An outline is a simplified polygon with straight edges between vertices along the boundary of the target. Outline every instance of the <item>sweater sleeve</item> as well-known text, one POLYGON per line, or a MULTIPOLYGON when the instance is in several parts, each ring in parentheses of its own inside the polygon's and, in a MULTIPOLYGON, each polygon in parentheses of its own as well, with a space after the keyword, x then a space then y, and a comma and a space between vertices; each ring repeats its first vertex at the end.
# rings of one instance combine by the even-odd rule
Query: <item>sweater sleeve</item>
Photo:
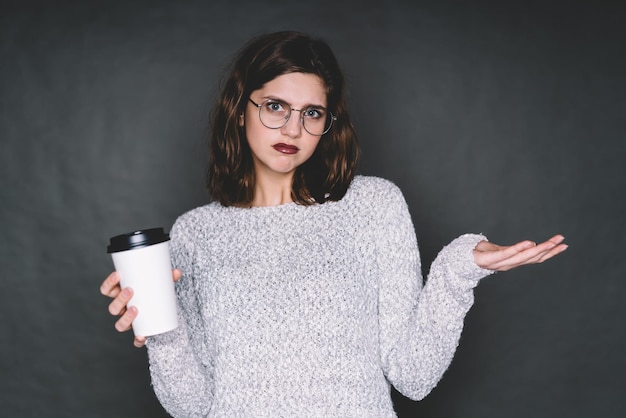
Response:
POLYGON ((209 364, 203 364, 202 354, 206 349, 203 338, 202 323, 194 282, 193 271, 193 241, 184 230, 179 219, 171 231, 170 251, 173 267, 181 270, 182 274, 181 278, 176 284, 179 327, 173 331, 148 338, 147 343, 152 383, 155 393, 165 410, 174 417, 202 417, 208 414, 212 401, 212 383, 211 368, 209 364))
POLYGON ((481 278, 493 272, 477 267, 473 257, 473 249, 478 242, 486 238, 481 235, 467 234, 456 239, 442 250, 433 263, 425 285, 422 281, 420 259, 414 229, 405 200, 398 188, 392 185, 387 198, 387 203, 378 228, 377 245, 378 262, 382 275, 379 292, 379 312, 381 357, 384 373, 392 385, 404 395, 415 400, 423 399, 437 384, 451 362, 457 347, 463 327, 464 318, 473 303, 473 289, 481 278))

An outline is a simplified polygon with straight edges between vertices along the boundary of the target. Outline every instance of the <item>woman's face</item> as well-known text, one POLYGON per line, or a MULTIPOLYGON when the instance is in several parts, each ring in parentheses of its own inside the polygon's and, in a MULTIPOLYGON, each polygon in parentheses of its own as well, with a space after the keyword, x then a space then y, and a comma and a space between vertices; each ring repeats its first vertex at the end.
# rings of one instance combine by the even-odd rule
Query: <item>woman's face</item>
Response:
MULTIPOLYGON (((274 176, 278 174, 292 177, 295 169, 309 159, 317 147, 321 136, 311 134, 303 128, 301 112, 293 110, 289 119, 285 125, 277 129, 270 129, 263 124, 259 117, 259 110, 253 103, 248 102, 247 110, 241 122, 245 124, 247 140, 252 152, 256 176, 274 176)), ((251 93, 250 99, 258 104, 262 104, 269 99, 277 99, 287 104, 293 109, 306 109, 312 107, 327 107, 326 91, 322 81, 317 75, 302 73, 288 73, 277 77, 251 93)), ((275 107, 281 105, 271 105, 275 107)))

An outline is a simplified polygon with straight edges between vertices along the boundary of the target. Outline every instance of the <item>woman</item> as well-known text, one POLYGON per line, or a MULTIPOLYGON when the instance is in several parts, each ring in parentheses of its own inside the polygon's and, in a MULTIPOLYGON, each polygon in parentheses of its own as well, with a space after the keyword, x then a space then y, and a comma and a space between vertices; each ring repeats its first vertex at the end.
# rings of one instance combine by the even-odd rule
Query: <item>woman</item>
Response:
MULTIPOLYGON (((395 416, 390 395, 390 383, 409 398, 421 399, 433 389, 450 363, 459 340, 465 315, 473 303, 473 289, 485 275, 552 258, 567 248, 560 234, 538 245, 526 240, 507 248, 493 244, 480 235, 466 234, 446 246, 433 262, 427 282, 423 286, 416 236, 404 198, 396 186, 380 178, 354 176, 359 146, 346 107, 342 74, 328 45, 300 33, 280 32, 254 38, 237 56, 214 111, 209 186, 214 202, 181 215, 171 230, 171 251, 179 305, 180 326, 176 331, 148 338, 147 342, 153 386, 164 408, 174 416, 339 416, 378 417, 395 416)), ((101 292, 112 298, 110 313, 121 316, 115 327, 120 331, 128 330, 138 310, 125 307, 133 290, 120 288, 117 273, 113 273, 102 283, 101 292)), ((147 339, 136 335, 135 345, 141 347, 147 339)))

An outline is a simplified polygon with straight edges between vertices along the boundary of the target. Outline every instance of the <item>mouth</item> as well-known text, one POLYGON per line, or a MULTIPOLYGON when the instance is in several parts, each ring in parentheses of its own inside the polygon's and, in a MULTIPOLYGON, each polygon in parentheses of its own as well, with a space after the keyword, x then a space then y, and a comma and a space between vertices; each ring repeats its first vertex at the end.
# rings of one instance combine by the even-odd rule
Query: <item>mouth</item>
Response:
POLYGON ((279 143, 272 146, 275 150, 283 154, 294 154, 298 152, 299 148, 294 145, 285 144, 283 143, 279 143))

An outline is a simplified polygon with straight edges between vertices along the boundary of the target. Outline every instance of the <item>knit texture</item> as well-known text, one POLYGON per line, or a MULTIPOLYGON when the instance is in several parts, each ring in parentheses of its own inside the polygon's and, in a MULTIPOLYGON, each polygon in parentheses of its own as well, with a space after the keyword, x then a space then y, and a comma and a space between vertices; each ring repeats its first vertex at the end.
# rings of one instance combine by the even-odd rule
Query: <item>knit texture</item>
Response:
POLYGON ((188 212, 177 220, 171 232, 171 253, 173 265, 184 273, 176 286, 179 306, 180 326, 174 331, 147 339, 153 387, 164 408, 174 417, 395 417, 390 394, 390 383, 411 399, 421 399, 433 389, 449 365, 459 342, 465 316, 473 302, 473 287, 490 271, 479 268, 474 261, 472 251, 483 235, 463 235, 444 248, 433 263, 425 287, 422 280, 417 242, 409 211, 400 190, 389 181, 373 177, 356 176, 343 200, 307 207, 293 203, 273 207, 235 208, 213 203, 188 212))

